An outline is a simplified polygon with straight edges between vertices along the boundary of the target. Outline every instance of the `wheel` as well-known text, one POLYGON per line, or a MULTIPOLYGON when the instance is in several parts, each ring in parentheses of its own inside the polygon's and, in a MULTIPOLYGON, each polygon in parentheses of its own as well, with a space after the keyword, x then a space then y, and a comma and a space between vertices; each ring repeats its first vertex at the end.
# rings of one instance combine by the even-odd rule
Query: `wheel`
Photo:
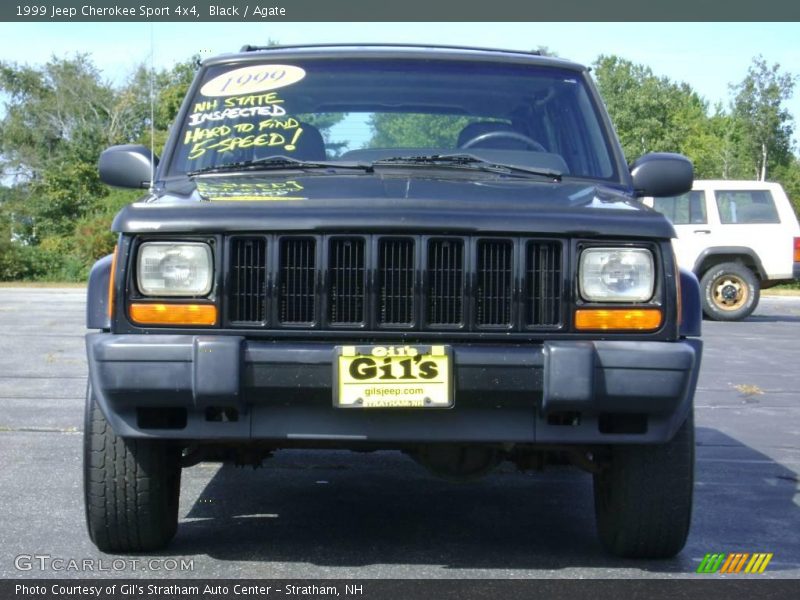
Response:
POLYGON ((708 270, 701 279, 703 313, 710 319, 724 321, 731 321, 743 319, 750 315, 758 304, 760 293, 760 287, 759 280, 750 269, 741 264, 732 262, 717 265, 708 270))
POLYGON ((87 528, 90 538, 102 552, 147 552, 165 547, 177 532, 180 485, 180 448, 162 440, 123 438, 115 434, 96 402, 89 385, 86 402, 84 428, 84 491, 87 528))
POLYGON ((537 141, 521 133, 510 131, 506 131, 498 130, 478 135, 463 143, 459 148, 468 149, 477 146, 484 142, 499 139, 507 139, 521 142, 533 150, 539 152, 545 152, 547 151, 543 145, 537 141))
POLYGON ((691 413, 673 439, 666 444, 648 445, 618 445, 611 448, 610 461, 602 471, 594 476, 595 513, 599 537, 606 550, 617 556, 631 558, 668 558, 677 554, 685 544, 691 521, 694 465, 694 421, 691 413))

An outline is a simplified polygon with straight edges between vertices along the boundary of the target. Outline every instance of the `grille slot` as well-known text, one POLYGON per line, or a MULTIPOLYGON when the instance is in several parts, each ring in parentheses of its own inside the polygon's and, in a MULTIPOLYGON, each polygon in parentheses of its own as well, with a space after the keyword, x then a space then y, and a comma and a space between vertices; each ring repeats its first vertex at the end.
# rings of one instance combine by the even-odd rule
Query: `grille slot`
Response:
POLYGON ((329 279, 328 300, 329 319, 332 324, 340 325, 347 324, 360 324, 364 322, 365 288, 365 244, 363 239, 337 239, 330 240, 328 274, 329 279))
POLYGON ((379 303, 378 320, 381 325, 411 325, 414 320, 413 316, 415 308, 414 287, 415 255, 414 240, 408 239, 383 239, 379 244, 378 272, 379 290, 379 303))
POLYGON ((286 324, 310 324, 316 320, 315 304, 317 267, 316 262, 316 240, 307 238, 285 238, 280 241, 280 322, 286 324))
POLYGON ((526 280, 525 284, 526 294, 526 326, 558 326, 561 322, 561 245, 555 242, 530 242, 527 247, 526 266, 526 280))
POLYGON ((513 285, 514 278, 513 271, 513 256, 514 246, 512 242, 507 240, 479 240, 477 247, 477 272, 476 313, 477 325, 495 327, 509 327, 512 323, 513 285))
POLYGON ((433 326, 458 325, 463 324, 464 286, 463 241, 459 239, 435 239, 429 241, 427 267, 428 279, 427 302, 427 322, 433 326))
POLYGON ((232 267, 230 275, 229 313, 231 321, 239 323, 263 323, 266 319, 266 240, 262 238, 234 238, 229 246, 232 257, 232 267))

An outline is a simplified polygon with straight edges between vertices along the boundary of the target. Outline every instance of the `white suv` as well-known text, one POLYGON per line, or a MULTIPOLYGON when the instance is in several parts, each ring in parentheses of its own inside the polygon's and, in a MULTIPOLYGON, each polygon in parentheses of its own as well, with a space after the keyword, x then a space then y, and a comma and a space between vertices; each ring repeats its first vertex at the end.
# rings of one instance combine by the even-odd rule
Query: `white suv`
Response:
POLYGON ((785 192, 779 184, 753 181, 709 180, 696 180, 692 191, 678 197, 645 198, 644 202, 666 216, 673 222, 678 237, 672 242, 680 265, 691 270, 700 278, 704 313, 709 318, 717 320, 738 320, 749 316, 757 305, 761 289, 800 277, 800 225, 785 192))

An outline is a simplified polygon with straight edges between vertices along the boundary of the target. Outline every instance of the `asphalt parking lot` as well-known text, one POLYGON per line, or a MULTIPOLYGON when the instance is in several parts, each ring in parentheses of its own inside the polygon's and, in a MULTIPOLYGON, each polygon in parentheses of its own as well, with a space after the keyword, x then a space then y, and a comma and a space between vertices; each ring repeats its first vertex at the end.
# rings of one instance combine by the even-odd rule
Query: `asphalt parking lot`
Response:
MULTIPOLYGON (((762 577, 800 578, 800 297, 763 298, 758 311, 744 323, 704 323, 705 353, 697 397, 697 475, 695 512, 688 546, 675 560, 647 562, 615 559, 603 554, 595 535, 590 476, 561 467, 539 474, 521 474, 509 466, 476 483, 454 484, 436 480, 401 454, 283 451, 258 471, 205 463, 183 472, 180 529, 167 553, 148 558, 192 561, 192 570, 169 570, 173 562, 130 564, 101 574, 120 577, 346 578, 691 577, 707 552, 774 552, 774 557, 762 577)), ((16 558, 35 555, 66 559, 112 559, 96 551, 85 533, 81 483, 81 435, 86 374, 83 289, 0 289, 0 577, 81 577, 87 573, 41 568, 41 561, 16 558)))

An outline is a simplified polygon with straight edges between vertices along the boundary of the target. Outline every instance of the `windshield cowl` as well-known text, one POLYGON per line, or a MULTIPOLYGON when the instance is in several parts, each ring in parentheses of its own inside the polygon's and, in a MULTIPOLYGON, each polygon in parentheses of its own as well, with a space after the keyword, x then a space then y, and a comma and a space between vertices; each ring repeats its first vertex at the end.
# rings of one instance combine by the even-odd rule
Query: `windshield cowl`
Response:
POLYGON ((344 170, 358 170, 368 173, 387 168, 460 169, 500 175, 522 177, 526 176, 543 177, 561 182, 562 176, 560 172, 542 169, 534 169, 490 162, 471 154, 455 154, 453 155, 404 156, 383 159, 369 163, 346 161, 335 161, 315 162, 303 161, 283 156, 267 157, 256 160, 225 164, 218 166, 211 166, 187 173, 188 177, 235 172, 262 171, 314 171, 320 174, 334 174, 344 170))

